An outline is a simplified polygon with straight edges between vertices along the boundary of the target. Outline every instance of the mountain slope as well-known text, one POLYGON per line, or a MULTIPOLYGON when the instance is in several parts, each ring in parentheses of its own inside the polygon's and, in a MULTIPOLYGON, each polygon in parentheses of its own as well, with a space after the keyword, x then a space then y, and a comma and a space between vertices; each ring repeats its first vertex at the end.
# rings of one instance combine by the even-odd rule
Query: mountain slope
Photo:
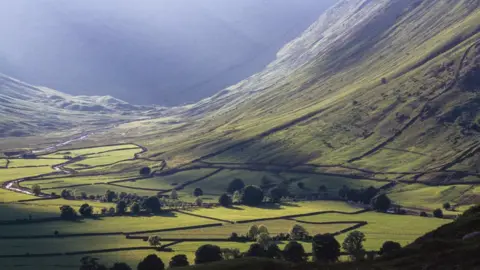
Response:
POLYGON ((478 181, 479 135, 478 87, 479 41, 480 10, 478 0, 449 1, 383 0, 379 1, 344 0, 328 11, 300 37, 283 48, 279 53, 277 59, 263 71, 188 108, 178 125, 162 125, 162 119, 142 123, 143 127, 129 136, 162 137, 162 141, 148 140, 153 150, 157 147, 175 162, 183 163, 188 160, 209 159, 257 162, 332 164, 348 164, 370 170, 374 173, 393 173, 384 177, 409 180, 442 181, 458 171, 465 171, 461 178, 478 181))
POLYGON ((111 123, 123 122, 129 120, 140 119, 142 115, 146 115, 148 110, 155 109, 155 107, 135 106, 109 96, 73 96, 54 90, 42 87, 33 86, 0 74, 0 112, 3 116, 0 120, 0 137, 20 137, 34 134, 38 136, 45 132, 66 131, 75 127, 80 127, 87 129, 111 123))

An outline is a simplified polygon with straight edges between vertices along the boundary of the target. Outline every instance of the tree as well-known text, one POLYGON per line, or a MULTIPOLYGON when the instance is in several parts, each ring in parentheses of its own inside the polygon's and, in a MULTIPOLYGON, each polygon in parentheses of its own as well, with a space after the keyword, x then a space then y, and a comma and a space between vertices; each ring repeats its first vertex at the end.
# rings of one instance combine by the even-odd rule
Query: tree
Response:
POLYGON ((254 224, 255 225, 251 225, 247 233, 247 237, 252 240, 256 239, 256 238, 259 233, 258 226, 254 224))
POLYGON ((389 209, 391 205, 391 200, 384 194, 382 194, 372 199, 372 207, 376 210, 381 212, 385 212, 389 209))
POLYGON ((339 197, 340 197, 345 199, 349 190, 349 188, 345 185, 343 185, 341 189, 340 189, 338 193, 339 197))
POLYGON ((79 269, 82 270, 107 270, 107 268, 103 265, 98 263, 99 258, 94 258, 89 256, 85 256, 80 259, 81 264, 79 269))
POLYGON ((165 267, 163 262, 157 255, 153 254, 149 255, 140 262, 137 267, 137 270, 164 270, 165 267))
POLYGON ((384 242, 379 252, 380 255, 383 255, 388 254, 401 249, 401 247, 400 243, 392 241, 388 241, 384 242))
POLYGON ((107 211, 107 208, 103 207, 101 210, 101 214, 104 215, 106 215, 107 211))
POLYGON ((276 187, 271 189, 270 188, 269 195, 270 199, 271 197, 272 202, 277 203, 281 201, 281 198, 287 195, 287 191, 282 189, 278 187, 276 187))
POLYGON ((246 187, 245 186, 242 198, 242 203, 249 206, 257 206, 261 204, 263 200, 264 196, 263 192, 260 188, 256 186, 251 185, 246 187))
POLYGON ((318 234, 313 237, 312 242, 312 246, 313 260, 317 262, 322 262, 329 263, 338 261, 340 254, 340 245, 338 241, 330 234, 318 234))
POLYGON ((198 197, 203 195, 203 190, 197 187, 193 192, 193 196, 198 197))
POLYGON ((428 214, 426 212, 422 211, 420 214, 420 216, 424 217, 428 217, 428 214))
POLYGON ((240 258, 241 256, 240 250, 237 248, 223 248, 225 249, 221 249, 223 256, 224 259, 226 260, 230 260, 240 258))
POLYGON ((223 206, 224 207, 230 207, 232 205, 232 201, 230 197, 226 194, 222 194, 219 198, 219 204, 223 206))
POLYGON ((107 202, 112 202, 116 197, 116 195, 114 191, 107 190, 105 193, 104 197, 107 202))
POLYGON ((449 210, 451 208, 451 204, 447 202, 443 204, 443 207, 445 210, 449 210))
POLYGON ((195 203, 197 206, 201 207, 203 204, 203 200, 200 198, 196 198, 195 203))
POLYGON ((71 194, 69 190, 65 189, 63 189, 61 193, 61 197, 65 199, 67 199, 71 197, 71 194))
POLYGON ((153 247, 157 247, 161 246, 160 237, 158 236, 149 236, 148 239, 149 245, 153 247))
POLYGON ((433 216, 437 218, 443 218, 443 211, 441 209, 437 209, 433 211, 433 216))
POLYGON ((289 233, 290 235, 290 239, 293 240, 301 240, 308 236, 308 232, 306 231, 304 227, 298 224, 295 224, 291 229, 289 233))
POLYGON ((301 189, 305 189, 305 184, 302 182, 298 182, 297 185, 298 188, 301 189))
POLYGON ((64 205, 60 207, 60 211, 61 211, 60 217, 65 220, 75 220, 77 217, 76 211, 70 206, 66 205, 64 205))
POLYGON ((116 263, 108 270, 132 270, 132 268, 130 266, 125 263, 116 263))
POLYGON ((265 249, 261 244, 257 243, 252 243, 254 244, 251 244, 248 250, 245 254, 246 257, 266 257, 266 254, 265 249))
POLYGON ((85 217, 91 217, 93 213, 93 207, 92 207, 88 204, 84 204, 80 206, 79 212, 80 214, 85 217))
POLYGON ((84 200, 88 199, 88 196, 86 192, 81 192, 81 198, 84 200))
POLYGON ((381 83, 383 84, 387 84, 387 79, 385 77, 381 79, 381 83))
POLYGON ((257 242, 264 250, 268 249, 268 248, 272 242, 272 240, 269 235, 267 231, 267 233, 263 232, 262 232, 258 234, 256 238, 257 242))
POLYGON ((176 189, 174 189, 171 191, 170 198, 170 199, 174 200, 178 200, 179 197, 177 192, 176 189))
POLYGON ((232 198, 232 202, 235 203, 239 203, 243 202, 241 200, 242 194, 241 196, 240 190, 239 192, 238 190, 234 192, 232 198))
POLYGON ((172 257, 169 263, 169 266, 170 268, 181 267, 189 266, 189 263, 186 255, 182 254, 179 254, 172 257))
POLYGON ((300 243, 293 241, 294 242, 289 242, 285 247, 283 253, 284 259, 291 262, 298 263, 303 262, 307 260, 307 255, 303 247, 300 243))
POLYGON ((120 215, 124 215, 126 213, 127 203, 125 201, 121 200, 117 202, 116 207, 116 214, 120 215))
POLYGON ((131 205, 130 210, 133 215, 138 215, 140 212, 140 205, 136 202, 135 202, 131 205))
POLYGON ((271 243, 268 247, 266 251, 266 252, 265 256, 269 258, 276 259, 283 259, 282 251, 279 248, 275 243, 271 243))
POLYGON ((144 201, 142 205, 143 208, 152 213, 159 213, 161 210, 161 206, 160 202, 158 198, 154 196, 152 196, 144 200, 144 201))
POLYGON ((265 225, 261 224, 263 225, 258 226, 258 232, 259 234, 264 233, 266 233, 268 236, 269 232, 268 229, 265 225))
POLYGON ((349 233, 347 237, 345 239, 342 245, 342 248, 349 253, 351 257, 358 261, 364 258, 365 252, 363 245, 363 243, 366 239, 365 240, 365 236, 362 232, 358 231, 354 231, 350 233, 349 233))
POLYGON ((40 185, 36 184, 35 183, 32 187, 32 193, 37 196, 41 194, 41 189, 40 185))
POLYGON ((272 184, 272 182, 267 176, 263 176, 261 180, 261 182, 260 187, 263 188, 261 189, 266 188, 272 184))
POLYGON ((212 262, 219 261, 223 260, 222 253, 220 247, 219 247, 215 245, 208 244, 200 246, 196 251, 195 254, 195 264, 200 264, 212 262))
POLYGON ((151 174, 151 168, 149 167, 144 167, 140 169, 139 174, 143 176, 147 176, 151 174))
POLYGON ((232 194, 236 191, 239 191, 243 189, 245 186, 243 180, 237 178, 233 180, 229 183, 229 184, 226 191, 228 191, 226 192, 232 194))
POLYGON ((372 186, 370 186, 370 187, 363 191, 361 196, 363 197, 361 199, 364 204, 370 204, 370 203, 374 197, 378 194, 379 190, 372 186))

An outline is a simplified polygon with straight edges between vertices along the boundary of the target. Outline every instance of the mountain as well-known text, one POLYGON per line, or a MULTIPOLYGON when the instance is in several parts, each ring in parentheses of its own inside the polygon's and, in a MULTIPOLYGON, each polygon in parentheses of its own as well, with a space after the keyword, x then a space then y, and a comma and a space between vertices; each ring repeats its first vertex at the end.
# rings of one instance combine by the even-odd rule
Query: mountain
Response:
POLYGON ((206 97, 259 71, 274 58, 276 51, 310 25, 325 10, 337 0, 304 0, 300 1, 278 0, 239 0, 233 1, 211 0, 188 0, 184 1, 166 0, 145 0, 134 2, 126 0, 84 1, 22 0, 14 1, 2 0, 0 4, 0 30, 6 38, 0 45, 0 72, 35 85, 43 85, 75 95, 111 95, 134 104, 155 104, 171 106, 195 102, 206 97))
POLYGON ((447 181, 479 181, 480 159, 479 67, 480 9, 477 0, 446 1, 388 0, 375 1, 359 0, 345 0, 339 2, 299 37, 280 50, 276 59, 263 71, 202 101, 187 107, 180 126, 157 126, 161 119, 154 121, 133 135, 169 136, 169 142, 149 142, 153 149, 170 152, 164 155, 183 161, 214 158, 218 160, 235 160, 239 162, 250 162, 322 165, 328 172, 330 164, 362 168, 369 175, 380 175, 384 178, 411 181, 429 181, 436 183, 447 181))
POLYGON ((34 134, 40 137, 42 133, 67 131, 76 128, 89 129, 115 123, 141 119, 154 112, 160 112, 163 108, 148 106, 136 106, 110 96, 72 96, 49 88, 33 86, 7 76, 0 74, 0 112, 3 116, 0 120, 0 137, 21 137, 34 134))

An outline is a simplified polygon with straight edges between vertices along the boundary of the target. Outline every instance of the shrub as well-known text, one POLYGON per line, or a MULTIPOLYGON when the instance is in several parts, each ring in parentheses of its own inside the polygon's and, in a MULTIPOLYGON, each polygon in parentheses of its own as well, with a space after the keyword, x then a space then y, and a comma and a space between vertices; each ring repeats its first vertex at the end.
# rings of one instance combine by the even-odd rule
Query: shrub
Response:
POLYGON ((222 253, 220 247, 219 247, 215 245, 208 244, 200 246, 196 251, 195 254, 195 264, 200 264, 212 262, 219 261, 223 260, 222 253))
POLYGON ((242 203, 246 205, 253 206, 257 206, 261 204, 263 200, 264 196, 263 192, 259 187, 251 185, 252 186, 249 186, 245 187, 242 198, 242 203))
POLYGON ((91 217, 93 213, 93 207, 89 206, 89 204, 84 204, 80 206, 79 212, 80 214, 85 217, 91 217))
POLYGON ((161 246, 160 237, 158 236, 149 236, 148 241, 150 246, 157 247, 161 246))
POLYGON ((226 191, 231 194, 235 192, 235 191, 239 191, 243 189, 245 186, 243 180, 236 178, 237 179, 232 180, 229 184, 226 191))
POLYGON ((225 207, 230 207, 232 205, 232 201, 230 197, 226 194, 222 194, 219 198, 219 204, 225 207))
POLYGON ((223 248, 225 249, 221 249, 223 256, 223 257, 225 260, 229 260, 236 259, 241 257, 241 253, 239 249, 235 248, 223 248))
POLYGON ((424 217, 428 217, 428 214, 426 212, 422 211, 420 214, 420 216, 424 217))
POLYGON ((297 263, 303 262, 307 260, 307 255, 303 247, 300 243, 293 241, 294 242, 289 242, 285 247, 283 252, 283 256, 286 261, 297 263))
POLYGON ((140 262, 137 267, 137 270, 151 270, 153 269, 158 270, 164 270, 165 268, 165 266, 163 262, 157 255, 153 254, 149 255, 140 262))
POLYGON ((437 218, 443 218, 443 211, 441 209, 437 209, 433 211, 433 216, 437 218))
POLYGON ((338 241, 330 234, 318 234, 313 237, 312 242, 312 246, 313 260, 317 262, 324 262, 329 263, 338 261, 340 254, 340 245, 338 241))
POLYGON ((388 82, 386 78, 385 77, 381 79, 381 83, 383 84, 387 84, 387 82, 388 82))
POLYGON ((189 263, 186 255, 182 254, 180 254, 172 257, 169 263, 169 266, 170 268, 181 267, 189 266, 189 263))
POLYGON ((342 245, 343 249, 349 253, 352 258, 358 261, 359 260, 363 259, 365 255, 365 251, 363 246, 363 242, 366 241, 365 236, 362 232, 358 231, 354 231, 350 233, 349 233, 347 237, 345 239, 342 245))
POLYGON ((392 241, 388 241, 384 242, 379 252, 380 255, 383 255, 388 254, 401 249, 401 247, 400 243, 392 241))
POLYGON ((391 205, 391 200, 384 194, 382 194, 372 199, 372 207, 376 210, 381 212, 385 212, 389 209, 391 205))
POLYGON ((145 176, 147 176, 151 174, 151 168, 149 167, 144 167, 140 169, 139 174, 145 176))
POLYGON ((193 192, 193 196, 198 197, 203 195, 203 190, 199 188, 195 188, 195 190, 193 192))
POLYGON ((32 186, 32 193, 37 196, 41 194, 41 189, 40 185, 36 184, 32 186))
POLYGON ((443 204, 443 207, 445 210, 449 210, 451 208, 451 204, 447 202, 443 204))
POLYGON ((65 220, 75 220, 77 217, 77 215, 75 211, 72 207, 67 205, 64 205, 60 207, 60 211, 61 211, 60 217, 65 220))

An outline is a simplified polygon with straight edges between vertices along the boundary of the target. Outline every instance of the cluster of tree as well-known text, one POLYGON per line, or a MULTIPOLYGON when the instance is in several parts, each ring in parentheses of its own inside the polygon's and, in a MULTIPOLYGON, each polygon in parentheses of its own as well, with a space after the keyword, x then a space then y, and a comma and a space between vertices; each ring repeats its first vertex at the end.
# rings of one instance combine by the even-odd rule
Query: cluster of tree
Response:
POLYGON ((344 185, 339 191, 339 196, 349 201, 366 204, 370 204, 375 210, 382 212, 386 212, 391 206, 391 200, 384 194, 379 194, 380 190, 372 186, 366 189, 352 189, 344 185))
POLYGON ((232 180, 229 184, 227 188, 227 193, 223 194, 219 197, 219 204, 225 207, 229 207, 233 204, 242 204, 250 206, 258 206, 263 202, 265 197, 264 192, 260 187, 254 185, 250 185, 246 186, 242 180, 237 178, 237 179, 232 180))

